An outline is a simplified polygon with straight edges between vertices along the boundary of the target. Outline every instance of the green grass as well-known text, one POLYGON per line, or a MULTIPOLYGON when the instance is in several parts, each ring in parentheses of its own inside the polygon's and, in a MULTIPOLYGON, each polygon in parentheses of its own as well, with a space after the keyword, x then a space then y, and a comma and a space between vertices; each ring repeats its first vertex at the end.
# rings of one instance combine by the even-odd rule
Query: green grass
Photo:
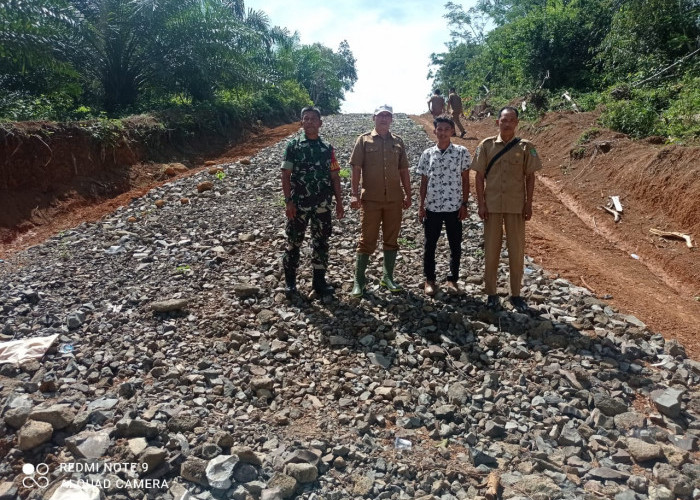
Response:
POLYGON ((577 145, 585 144, 589 142, 593 139, 601 134, 601 129, 593 127, 583 132, 577 141, 577 145))
POLYGON ((398 238, 397 243, 402 247, 409 248, 407 249, 412 249, 416 248, 416 245, 414 241, 406 239, 407 238, 398 238))

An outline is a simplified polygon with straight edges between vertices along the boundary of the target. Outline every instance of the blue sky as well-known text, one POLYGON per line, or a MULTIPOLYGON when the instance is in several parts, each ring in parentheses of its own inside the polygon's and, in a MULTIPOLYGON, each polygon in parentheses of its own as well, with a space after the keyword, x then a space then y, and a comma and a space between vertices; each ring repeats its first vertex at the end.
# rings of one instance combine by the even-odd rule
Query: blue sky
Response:
MULTIPOLYGON (((386 103, 394 107, 394 112, 417 113, 428 112, 427 101, 431 92, 431 83, 427 78, 431 53, 446 51, 445 44, 449 39, 449 30, 444 17, 446 0, 434 2, 423 0, 382 1, 358 0, 350 2, 342 0, 331 1, 325 0, 245 0, 246 9, 262 10, 268 15, 272 24, 288 28, 290 32, 298 31, 302 44, 320 42, 336 51, 341 40, 347 40, 355 58, 358 78, 353 91, 347 94, 341 112, 372 112, 377 105, 386 103)), ((465 10, 475 3, 471 0, 462 4, 465 10)))

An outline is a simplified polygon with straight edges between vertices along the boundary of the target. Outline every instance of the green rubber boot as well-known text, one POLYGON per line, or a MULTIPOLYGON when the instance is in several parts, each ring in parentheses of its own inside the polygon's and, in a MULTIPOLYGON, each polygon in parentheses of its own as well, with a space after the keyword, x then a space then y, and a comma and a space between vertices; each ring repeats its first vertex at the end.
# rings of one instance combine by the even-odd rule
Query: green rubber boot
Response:
POLYGON ((351 293, 352 296, 358 298, 363 296, 366 281, 365 273, 369 260, 369 254, 357 253, 356 256, 356 263, 354 283, 351 293))
POLYGON ((395 282, 393 276, 397 254, 397 250, 384 250, 383 271, 383 277, 379 285, 386 287, 390 292, 395 293, 402 292, 403 288, 395 282))

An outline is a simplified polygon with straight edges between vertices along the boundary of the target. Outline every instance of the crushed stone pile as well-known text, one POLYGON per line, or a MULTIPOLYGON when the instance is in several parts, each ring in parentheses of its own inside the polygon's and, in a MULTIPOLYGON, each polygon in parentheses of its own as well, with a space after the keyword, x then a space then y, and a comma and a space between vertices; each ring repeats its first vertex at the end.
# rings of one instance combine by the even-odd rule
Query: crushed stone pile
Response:
MULTIPOLYGON (((422 294, 422 229, 417 218, 418 179, 413 175, 414 205, 405 213, 396 278, 407 290, 395 296, 379 288, 381 252, 374 254, 368 272, 368 294, 361 300, 349 298, 359 226, 358 213, 347 208, 347 219, 335 221, 328 279, 336 288, 336 298, 320 300, 312 296, 308 243, 301 260, 297 298, 285 297, 280 259, 284 246, 284 208, 279 171, 284 141, 241 163, 229 164, 159 187, 100 221, 67 231, 0 264, 0 330, 3 342, 57 335, 56 343, 42 358, 0 364, 0 499, 84 498, 184 500, 371 499, 699 499, 700 363, 687 358, 683 346, 649 330, 638 318, 623 314, 587 290, 552 276, 528 259, 524 284, 532 313, 487 309, 481 287, 483 260, 481 225, 473 205, 464 226, 461 297, 440 292, 432 299, 422 294)), ((356 135, 372 128, 370 115, 325 116, 321 135, 335 146, 340 164, 346 166, 356 135)), ((405 139, 412 166, 430 142, 422 128, 398 113, 391 128, 405 139)), ((438 277, 447 275, 448 245, 443 235, 438 248, 438 277)), ((507 296, 506 254, 504 249, 499 294, 507 296)), ((347 205, 350 177, 342 179, 347 205)))

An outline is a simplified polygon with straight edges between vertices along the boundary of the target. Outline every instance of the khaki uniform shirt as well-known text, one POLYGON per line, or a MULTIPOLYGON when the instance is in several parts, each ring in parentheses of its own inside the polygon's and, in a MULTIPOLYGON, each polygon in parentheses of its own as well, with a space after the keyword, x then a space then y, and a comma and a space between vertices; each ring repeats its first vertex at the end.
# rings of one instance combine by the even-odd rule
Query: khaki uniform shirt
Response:
POLYGON ((405 147, 402 138, 390 132, 387 139, 383 138, 375 130, 358 136, 349 161, 350 165, 362 167, 361 184, 361 200, 384 202, 384 201, 399 201, 403 200, 403 191, 401 185, 399 169, 409 169, 409 164, 405 147))
MULTIPOLYGON (((525 181, 526 175, 531 174, 543 167, 535 148, 530 141, 523 139, 495 162, 488 174, 485 183, 485 199, 487 208, 490 213, 522 213, 525 201, 525 181)), ((506 146, 500 135, 484 139, 477 148, 474 161, 471 166, 474 171, 484 173, 491 158, 506 146)))
POLYGON ((450 93, 448 98, 448 102, 451 109, 453 113, 461 114, 463 111, 463 105, 462 100, 458 94, 454 93, 450 93))

